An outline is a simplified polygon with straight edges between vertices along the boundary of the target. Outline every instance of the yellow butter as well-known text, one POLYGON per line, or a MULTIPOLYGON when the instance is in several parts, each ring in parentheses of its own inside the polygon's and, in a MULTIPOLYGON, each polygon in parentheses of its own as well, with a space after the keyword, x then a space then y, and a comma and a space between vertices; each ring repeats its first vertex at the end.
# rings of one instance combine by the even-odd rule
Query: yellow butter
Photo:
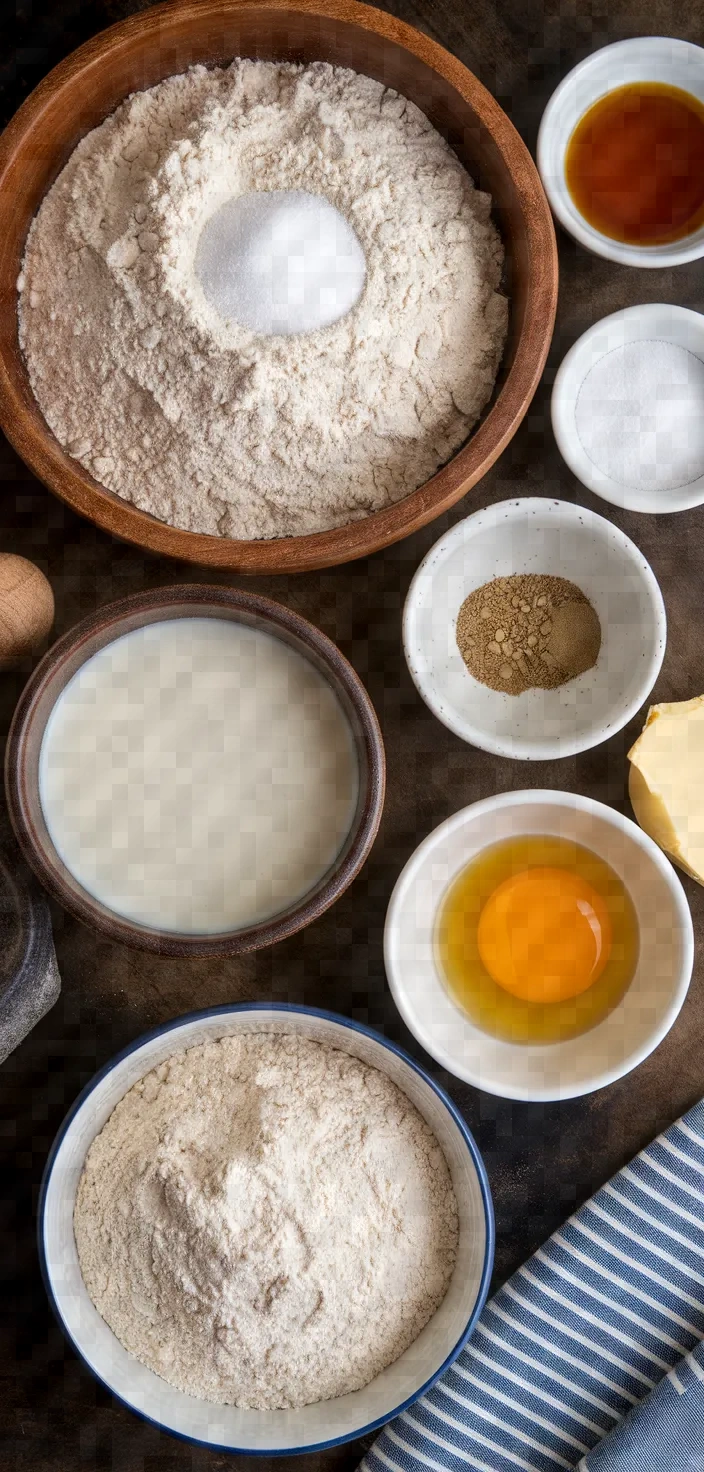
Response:
POLYGON ((704 695, 686 701, 660 704, 650 708, 643 732, 628 753, 630 763, 629 794, 638 823, 677 864, 699 882, 704 884, 704 695))

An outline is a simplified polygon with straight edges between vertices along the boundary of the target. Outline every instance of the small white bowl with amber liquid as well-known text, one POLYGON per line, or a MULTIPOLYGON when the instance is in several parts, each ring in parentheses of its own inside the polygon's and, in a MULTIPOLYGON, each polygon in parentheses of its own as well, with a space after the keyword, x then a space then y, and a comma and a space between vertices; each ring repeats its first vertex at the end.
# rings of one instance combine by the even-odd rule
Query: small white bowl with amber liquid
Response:
POLYGON ((392 893, 385 928, 385 962, 391 992, 405 1022, 426 1051, 452 1074, 492 1094, 535 1102, 578 1097, 610 1084, 640 1064, 661 1042, 676 1020, 689 987, 693 958, 692 922, 685 894, 673 867, 658 848, 634 823, 600 802, 563 792, 531 790, 496 796, 461 810, 432 832, 409 859, 392 893))
POLYGON ((663 36, 632 37, 594 51, 565 76, 546 105, 537 139, 537 163, 545 191, 556 219, 582 246, 597 255, 620 264, 645 268, 671 267, 704 257, 704 49, 690 42, 663 36))

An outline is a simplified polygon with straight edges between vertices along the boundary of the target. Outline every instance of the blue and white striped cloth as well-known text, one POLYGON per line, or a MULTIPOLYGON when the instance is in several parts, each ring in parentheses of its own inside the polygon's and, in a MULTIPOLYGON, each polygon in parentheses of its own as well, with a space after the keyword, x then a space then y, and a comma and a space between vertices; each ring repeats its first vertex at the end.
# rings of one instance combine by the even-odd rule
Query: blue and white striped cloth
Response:
POLYGON ((558 1472, 704 1472, 704 1100, 625 1167, 585 1205, 523 1266, 485 1307, 468 1346, 434 1389, 384 1429, 361 1464, 360 1472, 558 1472))

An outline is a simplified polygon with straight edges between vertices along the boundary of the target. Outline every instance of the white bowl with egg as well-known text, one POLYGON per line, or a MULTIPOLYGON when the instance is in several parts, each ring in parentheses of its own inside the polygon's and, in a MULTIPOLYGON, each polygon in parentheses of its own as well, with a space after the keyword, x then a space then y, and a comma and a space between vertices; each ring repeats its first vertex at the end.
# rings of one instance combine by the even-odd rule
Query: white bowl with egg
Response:
POLYGON ((559 222, 580 244, 593 253, 624 265, 657 268, 681 264, 704 256, 704 227, 670 243, 648 246, 627 243, 607 237, 585 219, 572 198, 565 178, 565 159, 568 143, 578 122, 593 104, 616 88, 641 82, 654 82, 676 87, 704 103, 704 49, 685 40, 656 36, 643 36, 617 42, 594 52, 569 72, 552 95, 542 116, 537 143, 537 162, 543 185, 553 212, 559 222))
POLYGON ((558 501, 534 497, 500 502, 475 513, 450 529, 427 554, 410 585, 403 614, 403 641, 408 668, 419 692, 433 713, 461 739, 495 755, 541 761, 571 755, 595 746, 622 728, 644 703, 659 673, 666 645, 666 617, 662 596, 651 568, 634 543, 608 521, 585 508, 558 501), (498 577, 527 573, 558 575, 574 582, 589 599, 601 622, 601 646, 595 666, 553 690, 533 689, 516 696, 488 689, 468 672, 457 645, 456 622, 462 603, 471 592, 498 577))
POLYGON ((407 1054, 368 1028, 340 1016, 304 1007, 255 1003, 213 1009, 174 1021, 139 1039, 104 1067, 83 1091, 60 1130, 47 1163, 39 1207, 39 1248, 45 1284, 54 1310, 67 1337, 93 1374, 128 1408, 172 1434, 219 1451, 269 1455, 319 1451, 368 1434, 416 1400, 456 1358, 470 1334, 486 1298, 493 1263, 494 1227, 490 1190, 480 1153, 461 1115, 447 1095, 407 1054), (450 1168, 460 1221, 458 1258, 446 1297, 412 1346, 363 1390, 294 1410, 261 1411, 214 1404, 177 1390, 137 1360, 120 1343, 92 1303, 82 1278, 73 1231, 73 1213, 77 1188, 87 1150, 121 1098, 135 1082, 178 1050, 243 1032, 293 1033, 344 1051, 386 1074, 408 1097, 432 1129, 450 1168))
POLYGON ((602 803, 574 794, 538 789, 502 794, 471 805, 446 820, 421 843, 404 867, 390 899, 385 928, 385 964, 392 995, 406 1024, 425 1050, 452 1074, 491 1094, 533 1102, 574 1098, 606 1086, 633 1070, 658 1046, 675 1022, 688 991, 693 961, 693 924, 683 888, 668 858, 636 824, 602 803), (591 1029, 566 1041, 538 1044, 516 1044, 500 1040, 475 1026, 451 997, 442 976, 436 946, 437 915, 449 886, 466 865, 487 847, 526 834, 557 835, 590 850, 609 865, 624 884, 636 909, 639 937, 639 955, 635 973, 624 996, 606 1018, 591 1029))
POLYGON ((612 504, 631 510, 653 514, 679 512, 704 503, 704 315, 685 307, 648 302, 615 312, 595 323, 570 348, 556 373, 551 400, 552 427, 562 458, 585 487, 612 504), (656 362, 652 350, 668 355, 656 362), (639 371, 645 382, 638 386, 639 371))

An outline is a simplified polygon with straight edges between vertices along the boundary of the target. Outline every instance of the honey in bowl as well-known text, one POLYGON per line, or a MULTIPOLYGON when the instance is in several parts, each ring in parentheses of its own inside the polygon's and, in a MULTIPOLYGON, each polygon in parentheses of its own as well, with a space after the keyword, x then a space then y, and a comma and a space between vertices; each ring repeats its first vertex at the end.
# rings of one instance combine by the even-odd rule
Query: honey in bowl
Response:
POLYGON ((607 237, 630 245, 653 246, 670 243, 689 235, 704 224, 704 105, 684 89, 656 82, 642 82, 618 87, 594 103, 578 122, 568 142, 565 160, 565 179, 573 201, 588 224, 607 237))
POLYGON ((600 1023, 622 999, 635 973, 639 946, 637 915, 628 891, 614 870, 602 858, 574 842, 554 836, 527 835, 492 845, 472 860, 451 883, 439 909, 435 940, 440 973, 453 1000, 478 1028, 507 1042, 531 1044, 558 1042, 579 1035, 600 1023))

